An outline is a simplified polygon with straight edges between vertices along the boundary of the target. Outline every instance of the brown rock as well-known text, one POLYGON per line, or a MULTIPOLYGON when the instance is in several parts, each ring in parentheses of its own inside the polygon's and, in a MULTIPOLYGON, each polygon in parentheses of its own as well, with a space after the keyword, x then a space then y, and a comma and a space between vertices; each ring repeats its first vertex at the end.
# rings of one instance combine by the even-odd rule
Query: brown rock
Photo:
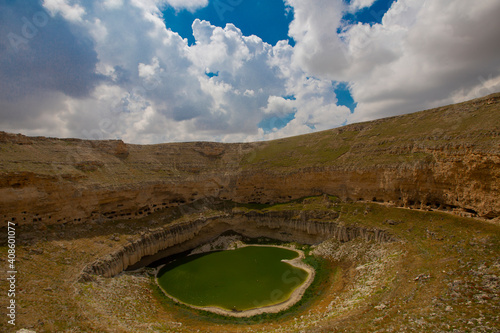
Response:
POLYGON ((395 206, 419 209, 438 209, 469 216, 478 216, 494 220, 500 216, 500 126, 498 122, 499 103, 498 94, 466 103, 324 131, 303 136, 267 142, 232 144, 202 142, 149 145, 145 146, 126 144, 119 140, 92 141, 75 139, 33 138, 0 132, 0 220, 33 225, 37 229, 42 225, 140 218, 165 208, 180 206, 203 199, 231 200, 236 202, 265 204, 285 202, 303 197, 327 194, 336 196, 343 201, 372 201, 390 203, 395 206))

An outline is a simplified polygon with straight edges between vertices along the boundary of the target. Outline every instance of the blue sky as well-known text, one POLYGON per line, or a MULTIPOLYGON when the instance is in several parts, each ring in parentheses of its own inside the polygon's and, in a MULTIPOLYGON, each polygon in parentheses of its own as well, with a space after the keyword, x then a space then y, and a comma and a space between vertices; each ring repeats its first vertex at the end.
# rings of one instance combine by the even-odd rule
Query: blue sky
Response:
POLYGON ((273 45, 282 40, 288 40, 291 44, 293 42, 288 35, 288 27, 293 18, 293 10, 289 7, 287 11, 285 3, 281 0, 262 0, 257 1, 241 0, 210 0, 207 6, 192 12, 186 9, 178 10, 168 4, 162 11, 165 23, 167 27, 179 33, 182 37, 187 38, 190 45, 195 42, 191 26, 193 22, 196 18, 208 21, 217 26, 224 27, 228 23, 232 23, 240 29, 244 35, 258 35, 263 41, 273 45))
MULTIPOLYGON (((193 35, 192 24, 195 19, 206 20, 212 24, 224 28, 226 24, 231 23, 238 27, 244 35, 256 35, 269 44, 274 45, 281 40, 286 40, 290 45, 294 46, 294 40, 288 34, 288 28, 293 19, 293 8, 285 4, 283 0, 250 1, 246 0, 209 0, 208 6, 192 11, 187 9, 179 10, 168 4, 162 11, 166 27, 176 32, 181 36, 188 39, 189 45, 195 44, 195 39, 193 35)), ((389 9, 395 0, 377 0, 372 5, 357 12, 344 14, 343 19, 350 24, 366 23, 372 25, 381 22, 384 15, 389 9)), ((338 100, 337 104, 345 106, 353 112, 356 105, 350 93, 347 82, 334 82, 331 89, 336 95, 338 100)), ((266 118, 259 123, 259 127, 263 128, 266 133, 275 128, 280 129, 293 119, 294 112, 283 116, 266 118)), ((211 77, 217 73, 206 73, 211 77)), ((346 1, 348 5, 352 1, 346 1)))
MULTIPOLYGON (((208 6, 192 11, 187 9, 179 10, 168 4, 162 11, 166 27, 176 32, 181 36, 188 39, 189 46, 196 42, 193 35, 192 24, 195 19, 208 21, 212 24, 223 28, 230 22, 241 30, 244 35, 255 35, 261 38, 264 42, 274 45, 279 41, 286 40, 293 47, 294 41, 288 34, 288 28, 293 19, 293 8, 285 4, 283 0, 249 1, 240 0, 209 0, 208 6)), ((350 24, 364 23, 372 25, 377 23, 381 23, 383 15, 387 12, 395 0, 378 0, 372 5, 354 13, 345 13, 343 19, 350 24)), ((351 95, 348 84, 344 82, 332 82, 332 92, 336 94, 338 100, 337 105, 347 106, 352 113, 356 105, 351 95)), ((287 114, 265 118, 257 125, 267 133, 275 129, 281 129, 294 119, 294 111, 287 114)), ((211 77, 218 75, 215 73, 207 73, 211 77)), ((350 4, 351 0, 345 3, 350 4)))
POLYGON ((500 29, 500 2, 493 0, 474 2, 467 0, 270 0, 263 1, 229 0, 40 0, 27 2, 0 0, 0 130, 24 134, 91 139, 121 139, 130 143, 154 143, 180 141, 210 141, 233 142, 267 140, 324 130, 352 123, 413 112, 483 96, 500 90, 500 44, 496 43, 500 29))
MULTIPOLYGON (((359 22, 368 24, 372 25, 382 23, 382 19, 386 12, 390 9, 391 5, 396 1, 394 0, 376 0, 371 6, 365 7, 359 10, 360 11, 346 13, 343 19, 352 24, 356 24, 359 22)), ((350 5, 353 1, 347 1, 350 5)))

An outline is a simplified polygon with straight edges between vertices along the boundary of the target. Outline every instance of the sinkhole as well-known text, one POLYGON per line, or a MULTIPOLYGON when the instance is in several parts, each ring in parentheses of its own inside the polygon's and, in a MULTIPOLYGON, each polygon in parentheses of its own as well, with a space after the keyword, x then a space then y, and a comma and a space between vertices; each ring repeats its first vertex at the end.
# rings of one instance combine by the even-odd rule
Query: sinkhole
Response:
POLYGON ((158 267, 157 274, 157 282, 165 294, 175 301, 195 308, 226 315, 242 317, 255 315, 266 312, 273 313, 281 311, 297 303, 314 278, 314 269, 303 262, 304 253, 299 250, 277 246, 263 245, 244 245, 235 249, 187 255, 175 258, 158 267))

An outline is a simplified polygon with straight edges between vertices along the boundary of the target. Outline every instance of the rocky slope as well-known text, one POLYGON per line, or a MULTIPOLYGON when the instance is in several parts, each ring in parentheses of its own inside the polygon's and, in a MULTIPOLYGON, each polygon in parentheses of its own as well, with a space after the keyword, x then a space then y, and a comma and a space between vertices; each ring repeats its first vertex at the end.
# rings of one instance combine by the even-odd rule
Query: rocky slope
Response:
POLYGON ((342 242, 346 242, 359 238, 369 241, 384 242, 396 241, 395 237, 383 230, 358 226, 347 226, 341 222, 328 220, 333 217, 337 219, 338 215, 333 212, 278 211, 264 213, 251 211, 246 213, 238 212, 205 218, 201 218, 184 222, 150 231, 111 254, 94 262, 86 267, 80 279, 85 280, 92 279, 91 275, 98 275, 106 277, 113 277, 128 268, 137 269, 164 257, 183 252, 197 247, 215 238, 226 231, 235 231, 247 237, 267 237, 289 242, 293 241, 308 244, 316 244, 329 239, 335 239, 342 242))
MULTIPOLYGON (((16 227, 16 266, 19 278, 16 282, 17 320, 15 330, 23 328, 39 332, 305 332, 497 332, 500 327, 500 225, 440 212, 398 208, 370 202, 344 203, 332 196, 317 196, 275 205, 237 204, 207 200, 162 210, 135 220, 93 221, 35 226, 23 225, 16 227), (275 317, 260 317, 242 321, 218 318, 180 306, 164 298, 152 282, 151 269, 128 271, 111 278, 90 274, 89 279, 81 279, 83 271, 108 275, 116 273, 142 256, 172 245, 157 255, 190 248, 228 228, 244 233, 251 237, 255 235, 292 240, 316 245, 289 244, 316 253, 316 273, 319 278, 301 305, 275 317)), ((0 262, 7 267, 8 248, 6 241, 0 247, 0 262)), ((13 332, 7 321, 0 321, 0 332, 13 332)), ((9 281, 0 278, 0 290, 9 290, 9 281)), ((10 300, 4 292, 0 297, 2 305, 10 300)), ((134 263, 138 266, 156 258, 146 256, 144 262, 134 263)))
POLYGON ((276 203, 311 195, 326 193, 337 196, 343 200, 386 202, 398 206, 455 211, 460 214, 494 219, 500 217, 500 119, 500 93, 468 102, 396 117, 358 124, 302 136, 260 143, 230 144, 199 142, 150 145, 145 146, 126 144, 119 140, 101 141, 31 137, 0 132, 0 220, 35 226, 76 222, 112 220, 118 218, 135 219, 161 209, 210 197, 244 203, 276 203))

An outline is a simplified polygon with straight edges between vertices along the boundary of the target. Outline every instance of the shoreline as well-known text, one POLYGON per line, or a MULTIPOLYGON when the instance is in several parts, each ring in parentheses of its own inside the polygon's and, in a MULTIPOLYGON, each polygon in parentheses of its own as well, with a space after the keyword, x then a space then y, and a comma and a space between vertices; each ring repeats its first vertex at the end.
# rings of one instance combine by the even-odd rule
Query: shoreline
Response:
POLYGON ((308 287, 312 284, 315 276, 315 270, 310 266, 302 262, 305 256, 303 251, 294 248, 278 245, 242 244, 236 248, 240 248, 250 246, 273 247, 283 248, 297 252, 299 256, 291 260, 283 259, 280 261, 290 264, 290 265, 304 270, 308 275, 307 279, 293 291, 289 297, 284 301, 279 303, 257 308, 240 311, 233 311, 213 306, 204 307, 196 306, 183 302, 171 296, 162 288, 158 282, 157 274, 164 265, 158 266, 155 275, 155 280, 156 284, 162 291, 165 295, 175 302, 182 304, 194 309, 210 312, 225 316, 238 317, 250 317, 265 313, 277 313, 289 308, 298 302, 303 296, 308 287))

